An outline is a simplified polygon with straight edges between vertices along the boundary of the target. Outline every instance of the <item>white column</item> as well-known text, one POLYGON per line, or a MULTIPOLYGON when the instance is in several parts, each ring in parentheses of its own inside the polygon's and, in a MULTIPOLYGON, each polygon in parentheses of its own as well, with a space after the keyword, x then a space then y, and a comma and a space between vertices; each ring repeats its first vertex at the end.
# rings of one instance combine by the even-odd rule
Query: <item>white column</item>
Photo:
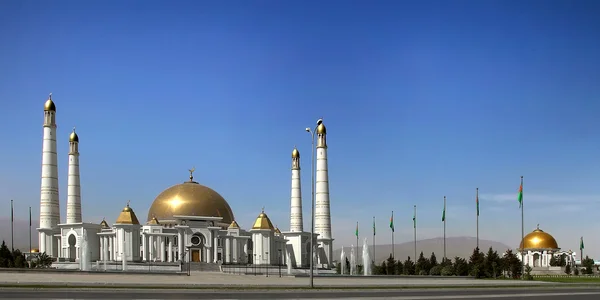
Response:
POLYGON ((302 200, 301 190, 300 167, 300 155, 298 150, 295 147, 292 153, 292 171, 291 194, 291 203, 290 226, 290 232, 303 232, 302 200))
POLYGON ((143 261, 147 261, 147 251, 147 237, 143 232, 142 235, 142 250, 143 254, 142 259, 143 261))
POLYGON ((165 262, 166 261, 165 254, 165 237, 163 236, 161 236, 159 237, 160 241, 160 260, 161 262, 165 262))
POLYGON ((150 235, 148 236, 149 242, 148 241, 149 246, 148 255, 148 259, 149 261, 153 261, 155 257, 154 240, 154 236, 150 235))
POLYGON ((207 263, 211 263, 213 262, 212 253, 212 248, 211 248, 207 246, 205 246, 206 252, 206 261, 207 263))
POLYGON ((179 229, 178 234, 178 259, 182 261, 183 261, 184 257, 183 258, 184 252, 184 248, 185 242, 183 233, 183 229, 179 229))
POLYGON ((100 244, 100 261, 103 261, 104 259, 104 237, 100 236, 99 240, 100 244))
POLYGON ((69 138, 69 150, 68 175, 67 216, 66 223, 70 224, 82 222, 81 211, 81 201, 79 159, 78 145, 79 141, 74 129, 69 138))
POLYGON ((108 251, 108 239, 105 235, 103 238, 104 246, 103 250, 104 256, 104 261, 105 261, 109 260, 108 251))
POLYGON ((225 263, 230 263, 231 261, 231 241, 229 237, 225 237, 224 239, 225 247, 225 251, 223 261, 225 263))
POLYGON ((39 235, 40 253, 48 252, 46 250, 46 236, 45 232, 40 232, 39 235))
POLYGON ((169 237, 168 246, 168 260, 169 262, 173 262, 173 236, 171 236, 169 237))
POLYGON ((213 259, 214 263, 217 263, 218 257, 218 246, 217 248, 218 242, 218 238, 215 232, 215 235, 213 243, 213 251, 214 255, 213 259))
MULTIPOLYGON (((48 229, 55 228, 60 221, 59 192, 57 158, 55 106, 50 97, 46 103, 44 113, 43 135, 42 158, 41 183, 40 210, 40 228, 48 229)), ((45 247, 44 251, 51 256, 53 256, 53 249, 45 247)), ((52 244, 51 239, 48 243, 52 244)))
POLYGON ((232 253, 233 258, 232 261, 235 262, 239 263, 239 247, 237 238, 233 237, 232 240, 233 246, 232 244, 233 251, 233 255, 232 253))

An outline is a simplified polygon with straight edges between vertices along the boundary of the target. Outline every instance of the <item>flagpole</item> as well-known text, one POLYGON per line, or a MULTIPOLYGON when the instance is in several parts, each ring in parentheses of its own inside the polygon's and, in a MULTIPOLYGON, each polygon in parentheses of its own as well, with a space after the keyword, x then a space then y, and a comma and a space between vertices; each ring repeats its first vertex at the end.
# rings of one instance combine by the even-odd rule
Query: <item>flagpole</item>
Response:
POLYGON ((479 207, 478 192, 478 188, 476 188, 476 202, 477 208, 476 225, 476 246, 478 250, 479 248, 479 207))
POLYGON ((583 250, 584 247, 582 247, 583 245, 583 237, 581 237, 580 242, 580 253, 581 257, 580 260, 582 264, 583 260, 583 252, 584 248, 583 250))
POLYGON ((374 263, 375 259, 375 241, 376 237, 375 220, 375 216, 373 216, 373 255, 372 260, 374 263))
POLYGON ((444 261, 446 258, 446 215, 445 217, 446 211, 446 196, 444 196, 444 218, 443 222, 444 232, 444 261))
POLYGON ((414 217, 413 221, 414 225, 414 255, 413 260, 416 261, 417 245, 417 238, 416 221, 416 215, 417 207, 418 206, 414 205, 414 217))
POLYGON ((14 251, 14 211, 13 200, 11 200, 11 249, 13 253, 14 251))
MULTIPOLYGON (((521 260, 522 274, 522 278, 525 279, 524 272, 525 265, 524 264, 525 259, 524 258, 524 253, 523 249, 524 243, 524 203, 523 196, 521 196, 521 218, 522 223, 521 230, 521 244, 523 245, 521 248, 521 260)), ((521 195, 522 195, 523 180, 523 176, 521 176, 521 195)))
MULTIPOLYGON (((392 230, 391 234, 392 248, 392 258, 396 259, 395 258, 395 248, 394 235, 394 231, 395 231, 393 227, 392 230)), ((392 210, 392 227, 394 226, 393 221, 394 212, 392 210)))
POLYGON ((31 230, 32 223, 31 216, 31 205, 29 208, 29 251, 27 251, 31 253, 32 246, 31 243, 32 245, 31 230))

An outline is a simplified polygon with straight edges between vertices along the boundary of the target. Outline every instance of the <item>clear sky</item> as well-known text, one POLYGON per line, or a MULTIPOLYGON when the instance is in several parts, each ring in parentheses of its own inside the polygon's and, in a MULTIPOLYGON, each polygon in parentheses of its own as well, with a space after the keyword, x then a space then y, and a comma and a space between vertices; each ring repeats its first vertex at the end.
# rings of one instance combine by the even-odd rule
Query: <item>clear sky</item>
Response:
POLYGON ((1 1, 0 6, 0 167, 0 195, 5 220, 9 218, 10 198, 16 201, 16 218, 27 219, 27 206, 33 206, 35 219, 39 214, 43 103, 51 91, 57 107, 61 219, 66 217, 68 135, 74 125, 80 137, 82 198, 85 222, 114 221, 128 200, 142 220, 153 200, 163 189, 186 180, 189 168, 196 166, 195 179, 221 193, 229 202, 241 226, 248 228, 263 206, 273 222, 283 230, 289 229, 291 151, 296 144, 302 155, 305 228, 309 228, 310 200, 310 136, 303 130, 323 116, 328 132, 332 224, 336 248, 355 243, 354 226, 359 220, 361 237, 371 237, 372 217, 377 217, 378 243, 389 243, 389 220, 392 209, 396 216, 396 242, 412 241, 412 206, 418 204, 419 238, 441 237, 443 195, 448 197, 447 236, 475 236, 475 188, 479 186, 481 203, 480 236, 517 247, 522 228, 517 196, 520 175, 525 176, 525 232, 540 227, 555 236, 562 248, 578 250, 579 236, 585 236, 587 253, 600 257, 599 222, 600 196, 599 120, 600 110, 600 2, 592 1, 129 1, 1 1))

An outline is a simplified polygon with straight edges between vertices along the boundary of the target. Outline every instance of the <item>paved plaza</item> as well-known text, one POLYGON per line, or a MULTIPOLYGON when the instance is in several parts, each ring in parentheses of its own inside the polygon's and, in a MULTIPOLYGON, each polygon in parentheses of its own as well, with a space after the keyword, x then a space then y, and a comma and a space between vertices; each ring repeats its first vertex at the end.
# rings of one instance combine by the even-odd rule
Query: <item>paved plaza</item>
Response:
MULTIPOLYGON (((180 275, 139 274, 91 273, 25 272, 20 273, 10 272, 1 272, 0 277, 0 284, 9 285, 20 284, 24 285, 95 286, 100 285, 121 286, 156 287, 222 287, 227 286, 242 287, 246 286, 257 287, 299 287, 308 286, 309 278, 305 277, 295 278, 297 277, 260 276, 227 274, 216 272, 192 272, 190 276, 180 275)), ((411 286, 420 287, 431 287, 479 286, 483 287, 494 286, 535 286, 545 285, 549 283, 517 280, 480 280, 464 278, 453 278, 383 277, 314 277, 314 284, 318 287, 395 287, 411 286)))

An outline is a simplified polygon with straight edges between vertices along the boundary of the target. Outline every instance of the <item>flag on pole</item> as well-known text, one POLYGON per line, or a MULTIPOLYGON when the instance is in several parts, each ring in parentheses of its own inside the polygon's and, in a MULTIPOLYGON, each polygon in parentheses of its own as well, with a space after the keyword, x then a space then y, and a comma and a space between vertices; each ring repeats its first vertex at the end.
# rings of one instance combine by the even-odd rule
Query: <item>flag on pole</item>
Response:
POLYGON ((519 208, 523 207, 522 206, 523 196, 523 185, 521 182, 521 184, 518 191, 518 196, 519 208))
POLYGON ((583 237, 581 237, 580 242, 580 250, 583 250, 584 248, 584 242, 583 237))
POLYGON ((11 222, 14 222, 14 211, 13 204, 13 200, 11 200, 11 222))
POLYGON ((355 234, 357 238, 359 235, 359 233, 358 222, 357 222, 355 234))
POLYGON ((391 220, 390 218, 390 223, 389 227, 390 227, 393 233, 395 231, 394 222, 394 218, 393 213, 392 211, 391 220))
POLYGON ((479 216, 479 205, 478 194, 477 192, 476 199, 476 206, 477 216, 479 216))
POLYGON ((413 217, 413 228, 416 228, 416 215, 414 212, 413 217))
POLYGON ((31 228, 32 224, 31 209, 31 207, 29 207, 29 208, 29 225, 31 228))
POLYGON ((446 208, 444 205, 442 216, 442 222, 445 222, 446 208))
POLYGON ((375 237, 376 233, 376 228, 375 221, 375 217, 373 217, 373 234, 375 237))

